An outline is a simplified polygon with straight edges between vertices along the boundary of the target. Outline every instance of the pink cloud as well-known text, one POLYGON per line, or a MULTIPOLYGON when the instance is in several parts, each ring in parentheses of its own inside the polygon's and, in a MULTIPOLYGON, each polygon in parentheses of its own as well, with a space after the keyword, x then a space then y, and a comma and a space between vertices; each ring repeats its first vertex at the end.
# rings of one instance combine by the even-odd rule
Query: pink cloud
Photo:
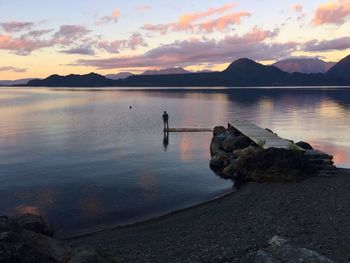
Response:
POLYGON ((152 7, 148 5, 139 5, 141 6, 137 6, 136 9, 137 11, 144 12, 148 11, 152 9, 152 7))
POLYGON ((343 38, 339 38, 331 40, 325 40, 321 41, 317 40, 313 40, 306 42, 303 46, 303 50, 305 51, 314 52, 318 52, 334 50, 343 50, 350 49, 350 37, 341 37, 343 38))
POLYGON ((9 66, 3 66, 5 67, 0 67, 0 72, 3 71, 10 71, 20 73, 22 73, 27 71, 28 70, 24 68, 20 68, 9 66))
POLYGON ((45 47, 52 46, 52 45, 51 41, 35 39, 29 39, 25 37, 15 38, 9 35, 0 35, 0 49, 14 51, 16 54, 21 55, 27 55, 31 53, 32 51, 45 47))
POLYGON ((221 31, 225 29, 229 26, 233 24, 240 24, 242 17, 248 17, 252 15, 247 12, 239 12, 233 13, 226 15, 222 15, 230 10, 236 6, 231 4, 232 5, 225 5, 221 7, 217 8, 211 8, 204 12, 200 12, 185 14, 179 17, 178 21, 173 23, 161 24, 154 25, 152 24, 145 24, 143 27, 144 30, 156 32, 163 34, 167 33, 169 31, 195 31, 193 30, 211 32, 215 30, 221 31), (207 20, 208 21, 200 22, 200 21, 215 15, 221 15, 221 16, 207 20))
POLYGON ((8 22, 0 23, 0 27, 2 27, 4 31, 10 33, 15 32, 19 32, 25 30, 30 30, 34 25, 34 23, 32 22, 28 22, 10 21, 12 22, 8 22))
POLYGON ((292 10, 298 13, 302 13, 303 10, 303 6, 300 4, 293 4, 291 7, 292 10))
POLYGON ((209 32, 218 31, 222 31, 228 27, 229 26, 235 24, 240 24, 241 22, 242 17, 247 17, 251 16, 251 14, 246 12, 241 12, 239 13, 234 13, 229 15, 223 16, 213 20, 199 24, 198 27, 203 31, 209 32))
POLYGON ((192 39, 184 41, 178 41, 152 49, 142 55, 132 56, 123 56, 107 59, 81 60, 77 61, 77 65, 91 66, 100 69, 133 68, 158 67, 164 67, 185 66, 203 64, 219 64, 227 62, 231 62, 236 59, 242 57, 247 57, 259 60, 271 60, 290 55, 292 51, 296 50, 298 44, 293 42, 285 43, 277 43, 269 44, 264 41, 274 37, 278 34, 278 30, 271 31, 255 28, 246 34, 240 35, 227 36, 221 40, 209 39, 192 39))
POLYGON ((134 50, 139 46, 147 46, 146 42, 145 41, 140 33, 133 33, 129 38, 129 39, 122 40, 106 41, 106 40, 98 42, 97 47, 107 52, 112 53, 118 53, 121 51, 120 50, 128 48, 134 50))
POLYGON ((350 14, 350 1, 348 0, 339 0, 336 2, 329 2, 325 4, 320 5, 316 11, 315 15, 312 21, 314 25, 335 24, 342 24, 346 22, 346 17, 347 19, 350 14))
POLYGON ((110 23, 112 22, 117 23, 121 14, 121 13, 119 9, 115 9, 110 16, 105 16, 99 19, 95 24, 99 26, 110 23))

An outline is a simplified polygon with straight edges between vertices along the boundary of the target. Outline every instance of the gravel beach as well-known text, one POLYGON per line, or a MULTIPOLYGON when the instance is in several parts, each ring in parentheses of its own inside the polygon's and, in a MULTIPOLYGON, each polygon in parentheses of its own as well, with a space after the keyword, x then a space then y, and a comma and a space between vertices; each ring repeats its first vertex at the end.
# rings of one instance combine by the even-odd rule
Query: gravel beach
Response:
POLYGON ((249 253, 265 247, 269 239, 277 235, 287 239, 303 247, 315 250, 335 261, 342 262, 350 262, 350 170, 338 169, 334 177, 313 177, 298 183, 248 183, 240 190, 227 196, 199 206, 170 214, 153 220, 125 227, 115 228, 64 241, 70 245, 92 247, 100 249, 116 257, 122 262, 243 262, 242 258, 249 253))

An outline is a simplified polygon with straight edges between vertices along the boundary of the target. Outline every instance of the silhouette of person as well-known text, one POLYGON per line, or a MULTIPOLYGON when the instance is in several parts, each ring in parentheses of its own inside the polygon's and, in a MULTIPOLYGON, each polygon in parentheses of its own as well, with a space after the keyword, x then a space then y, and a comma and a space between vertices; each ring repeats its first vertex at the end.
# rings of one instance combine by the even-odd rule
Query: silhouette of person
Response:
POLYGON ((169 116, 167 112, 165 110, 164 113, 162 117, 164 126, 164 132, 169 130, 169 116))
POLYGON ((164 134, 163 143, 164 151, 168 151, 167 150, 169 143, 169 132, 165 132, 164 130, 164 134))

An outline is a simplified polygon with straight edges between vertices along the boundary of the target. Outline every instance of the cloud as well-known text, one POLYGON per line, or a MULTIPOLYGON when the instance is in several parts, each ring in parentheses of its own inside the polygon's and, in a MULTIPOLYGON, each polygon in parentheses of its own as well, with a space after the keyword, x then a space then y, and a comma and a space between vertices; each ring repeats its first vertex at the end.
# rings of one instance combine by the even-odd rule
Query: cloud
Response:
POLYGON ((144 12, 148 11, 152 9, 152 7, 148 5, 139 5, 141 6, 137 6, 136 9, 136 10, 140 12, 144 12))
POLYGON ((46 47, 52 46, 52 42, 48 40, 32 39, 28 39, 27 37, 23 36, 19 38, 13 38, 12 36, 8 35, 0 35, 0 49, 13 51, 18 55, 27 55, 31 53, 32 51, 46 47))
POLYGON ((212 32, 216 30, 218 31, 222 31, 228 27, 229 26, 235 24, 240 24, 241 22, 242 17, 247 17, 251 16, 251 14, 246 12, 242 12, 238 13, 234 13, 229 15, 223 16, 213 20, 199 24, 198 27, 201 31, 212 32))
POLYGON ((293 4, 291 7, 292 10, 298 13, 302 13, 303 10, 303 6, 300 4, 293 4))
POLYGON ((313 24, 317 26, 327 24, 342 24, 346 22, 346 17, 347 19, 350 14, 350 1, 348 0, 339 0, 335 2, 332 1, 321 5, 317 8, 317 9, 314 17, 312 21, 313 24))
POLYGON ((5 71, 10 71, 18 73, 22 73, 27 71, 28 70, 24 68, 20 68, 9 66, 3 66, 5 67, 0 67, 0 72, 5 71))
POLYGON ((226 5, 216 8, 211 8, 204 12, 200 12, 185 14, 179 17, 178 21, 173 23, 161 24, 146 24, 141 28, 147 31, 151 31, 156 32, 163 34, 167 33, 169 31, 179 32, 180 31, 199 31, 212 32, 215 30, 222 31, 232 24, 240 24, 242 17, 248 17, 252 15, 247 12, 239 12, 223 15, 225 13, 231 10, 236 5, 230 4, 231 5, 226 5), (215 15, 221 15, 221 16, 207 20, 203 22, 202 21, 215 15))
POLYGON ((350 37, 344 37, 340 38, 331 40, 325 40, 321 41, 317 40, 312 40, 305 43, 302 47, 304 51, 315 52, 319 52, 335 50, 345 50, 350 48, 350 37))
POLYGON ((143 37, 140 33, 134 33, 128 38, 130 39, 122 40, 106 41, 106 40, 98 42, 97 47, 109 53, 119 53, 121 49, 126 49, 128 48, 134 50, 139 46, 147 46, 147 45, 143 37))
POLYGON ((121 14, 121 13, 119 9, 115 9, 110 16, 105 16, 99 19, 95 24, 99 26, 110 23, 112 22, 117 23, 121 14))
POLYGON ((70 48, 72 49, 62 50, 60 51, 61 53, 70 54, 88 55, 95 55, 95 52, 93 48, 89 46, 79 46, 81 47, 70 48))
POLYGON ((34 25, 34 23, 32 22, 26 22, 14 21, 10 21, 12 22, 8 22, 0 23, 0 28, 1 26, 3 30, 8 33, 18 32, 26 30, 30 30, 34 25))
POLYGON ((196 65, 204 63, 215 64, 221 64, 227 62, 231 62, 236 59, 242 57, 247 57, 258 60, 272 60, 290 55, 297 47, 297 43, 292 42, 286 43, 267 43, 264 41, 274 37, 278 34, 278 30, 270 31, 255 28, 246 34, 240 35, 227 36, 221 40, 209 39, 192 39, 184 41, 178 41, 152 49, 142 55, 130 56, 123 56, 107 59, 98 59, 90 60, 82 59, 77 61, 77 65, 91 66, 100 69, 133 68, 183 66, 196 65))
POLYGON ((81 38, 87 35, 90 31, 85 26, 77 25, 62 25, 58 31, 54 34, 53 40, 55 44, 68 44, 81 38))

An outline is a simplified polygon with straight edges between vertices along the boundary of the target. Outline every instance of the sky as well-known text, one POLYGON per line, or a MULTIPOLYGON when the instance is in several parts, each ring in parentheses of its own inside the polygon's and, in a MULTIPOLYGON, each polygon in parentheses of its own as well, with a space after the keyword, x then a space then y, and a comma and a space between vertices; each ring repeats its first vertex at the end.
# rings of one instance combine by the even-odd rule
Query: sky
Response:
POLYGON ((153 0, 144 1, 132 0, 127 1, 105 0, 62 0, 58 1, 36 0, 0 0, 0 80, 10 80, 24 78, 43 78, 53 74, 85 74, 91 72, 110 74, 126 71, 137 73, 150 69, 158 69, 172 67, 183 67, 189 70, 197 71, 206 69, 221 70, 234 60, 245 57, 266 64, 292 57, 315 57, 328 61, 337 61, 350 54, 350 0, 308 0, 304 1, 248 0, 229 1, 225 0, 208 1, 198 0, 157 1, 153 0))

